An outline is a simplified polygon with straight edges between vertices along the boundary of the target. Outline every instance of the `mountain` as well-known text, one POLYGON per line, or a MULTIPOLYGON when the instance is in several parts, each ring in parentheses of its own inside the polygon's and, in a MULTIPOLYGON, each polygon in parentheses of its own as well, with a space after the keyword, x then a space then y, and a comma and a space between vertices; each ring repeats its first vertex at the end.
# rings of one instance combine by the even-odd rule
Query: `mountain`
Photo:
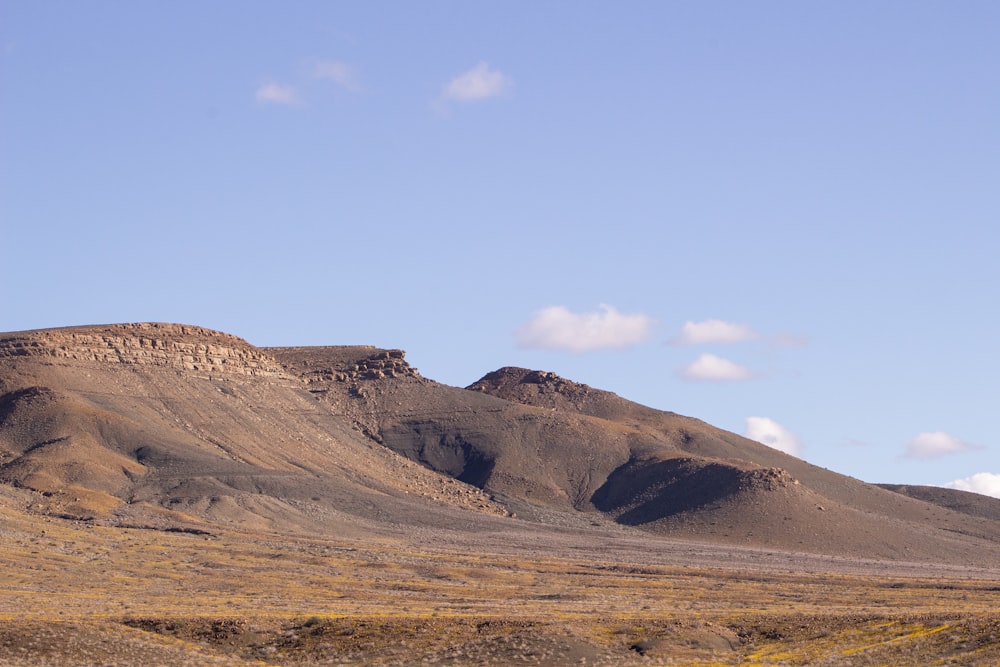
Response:
POLYGON ((558 531, 613 528, 623 535, 648 535, 650 540, 673 539, 860 558, 976 564, 994 564, 1000 554, 1000 521, 995 511, 970 511, 954 492, 940 495, 885 488, 840 475, 689 417, 652 409, 550 373, 518 368, 500 368, 464 389, 424 379, 400 351, 361 346, 258 348, 232 335, 187 325, 142 323, 76 327, 0 334, 0 481, 33 512, 111 525, 140 525, 204 531, 218 525, 305 534, 369 535, 430 530, 501 534, 512 521, 558 531))

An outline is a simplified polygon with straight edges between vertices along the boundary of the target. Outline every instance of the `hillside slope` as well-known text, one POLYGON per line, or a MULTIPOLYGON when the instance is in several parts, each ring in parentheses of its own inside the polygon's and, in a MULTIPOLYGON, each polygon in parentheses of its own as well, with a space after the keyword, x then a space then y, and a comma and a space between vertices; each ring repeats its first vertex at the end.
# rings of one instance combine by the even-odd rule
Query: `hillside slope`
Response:
POLYGON ((1000 544, 1000 522, 960 513, 813 466, 799 459, 692 418, 655 410, 545 372, 511 368, 496 370, 464 390, 424 379, 406 363, 402 351, 367 348, 277 348, 269 350, 288 372, 297 375, 331 408, 360 420, 357 426, 377 441, 412 460, 482 488, 523 517, 558 523, 559 517, 579 513, 640 528, 656 534, 726 543, 876 558, 978 561, 1000 544))
POLYGON ((123 523, 162 524, 213 522, 256 529, 343 531, 368 530, 367 522, 378 516, 419 524, 444 520, 434 514, 467 507, 501 515, 506 511, 463 484, 399 457, 352 428, 351 422, 325 408, 270 356, 232 336, 188 326, 145 324, 71 328, 0 336, 0 481, 37 492, 38 511, 123 523))
POLYGON ((435 534, 502 535, 516 519, 553 531, 611 530, 634 537, 640 530, 655 541, 670 538, 863 558, 992 565, 1000 554, 1000 523, 995 517, 912 497, 839 475, 692 418, 651 409, 546 372, 501 368, 465 390, 424 379, 398 351, 364 347, 257 348, 234 336, 191 326, 150 323, 65 328, 0 335, 0 481, 34 513, 109 524, 211 530, 212 525, 308 534, 393 535, 420 530, 435 534))

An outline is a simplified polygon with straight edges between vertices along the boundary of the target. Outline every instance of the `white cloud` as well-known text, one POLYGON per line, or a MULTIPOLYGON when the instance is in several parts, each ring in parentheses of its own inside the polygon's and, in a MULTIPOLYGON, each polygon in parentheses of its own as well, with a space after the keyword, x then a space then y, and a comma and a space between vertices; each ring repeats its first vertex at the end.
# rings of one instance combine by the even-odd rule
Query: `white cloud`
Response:
POLYGON ((518 345, 527 348, 557 349, 581 352, 603 348, 624 347, 645 341, 652 336, 653 320, 644 314, 622 314, 609 305, 601 305, 599 311, 579 313, 574 313, 562 306, 545 307, 517 331, 518 345))
POLYGON ((758 336, 749 326, 742 324, 735 324, 716 319, 712 319, 701 322, 685 322, 680 335, 674 338, 671 342, 676 345, 697 345, 718 343, 729 344, 753 339, 758 336))
POLYGON ((276 104, 288 106, 293 106, 299 104, 300 100, 297 91, 292 87, 270 82, 259 87, 256 92, 255 97, 258 102, 266 104, 276 104))
POLYGON ((943 485, 944 487, 977 493, 984 495, 1000 498, 1000 474, 994 473, 982 472, 963 479, 956 480, 943 485))
POLYGON ((752 374, 748 368, 726 359, 709 353, 705 353, 699 356, 696 360, 681 371, 681 375, 685 380, 733 381, 746 380, 751 378, 752 374))
POLYGON ((486 62, 481 62, 474 67, 451 80, 445 87, 442 94, 443 99, 465 102, 479 101, 505 94, 513 85, 513 81, 507 76, 498 70, 490 68, 486 62))
POLYGON ((746 425, 745 437, 756 441, 794 456, 799 456, 801 445, 797 437, 782 425, 770 418, 753 416, 746 418, 746 425))
POLYGON ((908 458, 916 458, 920 459, 935 458, 971 450, 976 447, 944 432, 923 432, 907 443, 906 450, 904 456, 908 458))
POLYGON ((337 61, 322 61, 315 63, 312 67, 312 76, 315 78, 331 80, 346 89, 353 91, 358 88, 355 74, 353 68, 349 65, 345 63, 337 61))

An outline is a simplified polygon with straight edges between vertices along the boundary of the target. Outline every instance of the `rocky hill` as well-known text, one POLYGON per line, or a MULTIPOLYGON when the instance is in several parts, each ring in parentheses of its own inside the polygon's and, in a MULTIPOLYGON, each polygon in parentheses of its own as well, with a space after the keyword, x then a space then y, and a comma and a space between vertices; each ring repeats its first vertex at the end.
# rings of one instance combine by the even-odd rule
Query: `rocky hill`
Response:
POLYGON ((214 525, 315 534, 390 534, 399 530, 468 531, 475 535, 502 534, 511 521, 562 530, 613 529, 630 536, 638 530, 654 539, 677 539, 843 556, 972 564, 995 563, 1000 552, 1000 522, 992 513, 971 511, 953 496, 908 495, 833 473, 693 418, 652 409, 547 372, 514 368, 497 369, 467 388, 450 387, 422 377, 400 351, 361 346, 258 348, 235 336, 189 326, 145 322, 0 334, 0 481, 30 512, 112 525, 140 525, 208 530, 214 525))
POLYGON ((60 360, 163 367, 196 372, 204 374, 221 373, 254 376, 281 376, 282 369, 274 360, 236 336, 193 326, 158 323, 138 323, 90 327, 75 327, 8 334, 0 336, 0 358, 40 357, 60 360))
POLYGON ((353 530, 370 515, 384 513, 399 520, 437 521, 433 511, 466 508, 494 514, 507 513, 478 490, 400 458, 355 430, 351 421, 320 404, 301 379, 285 372, 272 355, 232 336, 193 327, 157 323, 73 328, 0 335, 0 481, 31 492, 29 507, 38 512, 113 524, 180 525, 222 524, 289 530, 353 530))

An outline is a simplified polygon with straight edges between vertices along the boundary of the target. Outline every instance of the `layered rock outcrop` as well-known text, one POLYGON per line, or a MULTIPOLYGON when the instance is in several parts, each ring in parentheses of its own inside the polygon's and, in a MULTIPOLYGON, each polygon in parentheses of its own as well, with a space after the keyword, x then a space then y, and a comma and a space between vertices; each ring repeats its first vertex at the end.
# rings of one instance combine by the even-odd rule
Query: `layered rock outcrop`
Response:
POLYGON ((63 328, 0 334, 0 357, 35 357, 133 365, 148 365, 194 371, 252 376, 285 376, 283 369, 274 359, 238 337, 195 326, 158 323, 130 323, 124 324, 63 328))
POLYGON ((265 348, 282 364, 288 372, 301 378, 315 392, 324 392, 332 382, 350 383, 354 387, 359 381, 406 377, 421 379, 419 372, 405 360, 405 351, 397 349, 385 349, 369 346, 330 346, 326 347, 287 347, 265 348))
POLYGON ((339 379, 346 381, 362 379, 376 379, 400 377, 419 377, 417 370, 409 365, 405 360, 405 354, 403 350, 394 349, 390 350, 381 350, 350 365, 339 379))

